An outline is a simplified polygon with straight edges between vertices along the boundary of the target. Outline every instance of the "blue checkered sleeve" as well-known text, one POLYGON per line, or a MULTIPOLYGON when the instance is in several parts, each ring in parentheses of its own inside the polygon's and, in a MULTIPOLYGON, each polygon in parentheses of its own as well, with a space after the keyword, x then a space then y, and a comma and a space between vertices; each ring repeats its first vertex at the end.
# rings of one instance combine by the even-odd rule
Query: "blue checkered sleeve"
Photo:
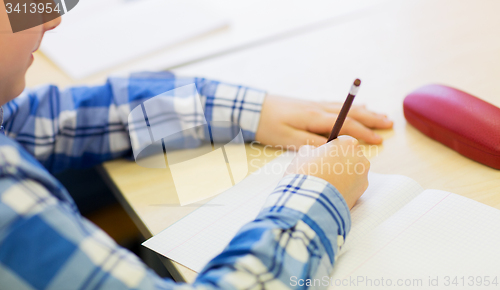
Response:
MULTIPOLYGON (((292 289, 303 288, 305 279, 323 279, 331 272, 340 247, 350 228, 350 216, 346 203, 335 188, 322 179, 303 175, 291 175, 284 178, 269 197, 263 209, 255 220, 243 227, 222 253, 212 260, 198 276, 194 284, 179 284, 159 277, 149 269, 133 254, 115 244, 104 232, 80 215, 65 189, 49 174, 47 170, 18 144, 4 136, 0 137, 0 289, 207 289, 292 289)), ((326 288, 327 284, 320 284, 318 288, 326 288)))
POLYGON ((152 97, 185 85, 195 83, 201 97, 207 121, 224 119, 238 124, 247 140, 253 140, 259 119, 260 105, 264 96, 264 92, 202 79, 178 78, 168 73, 142 73, 126 78, 111 78, 105 85, 88 88, 73 88, 63 91, 51 86, 24 92, 22 96, 5 106, 5 125, 9 138, 0 134, 0 289, 244 289, 262 286, 269 289, 288 288, 301 288, 300 280, 328 276, 333 267, 338 250, 350 228, 350 217, 348 208, 339 192, 324 180, 304 175, 291 175, 284 178, 269 197, 266 204, 256 220, 244 226, 223 252, 209 263, 192 286, 162 279, 149 269, 133 254, 115 244, 104 232, 80 215, 73 201, 65 189, 48 171, 55 172, 70 167, 76 168, 88 166, 116 157, 130 154, 130 142, 127 134, 126 121, 130 110, 152 97))
POLYGON ((308 281, 315 281, 314 289, 326 289, 329 284, 329 277, 339 251, 350 228, 350 212, 342 196, 331 184, 320 178, 304 175, 290 175, 284 177, 268 198, 262 210, 255 220, 242 228, 222 253, 212 260, 197 277, 194 285, 214 285, 226 289, 306 289, 308 281))
MULTIPOLYGON (((189 84, 195 84, 204 109, 204 116, 208 122, 217 121, 226 121, 241 129, 245 141, 253 141, 258 125, 261 107, 266 93, 262 91, 200 78, 192 78, 178 77, 168 72, 157 72, 155 73, 136 73, 127 78, 111 78, 103 85, 91 87, 77 87, 61 90, 54 86, 44 86, 34 90, 26 90, 18 97, 4 106, 4 126, 7 135, 21 144, 51 172, 55 173, 68 168, 83 168, 92 166, 117 157, 131 157, 131 146, 127 124, 129 113, 136 107, 153 97, 189 84)), ((164 111, 172 118, 180 118, 196 108, 185 108, 181 106, 182 112, 178 108, 178 104, 174 104, 174 95, 164 111)), ((191 147, 198 146, 207 139, 200 137, 175 143, 169 149, 185 148, 187 143, 191 147)), ((227 132, 235 128, 221 128, 227 132)))

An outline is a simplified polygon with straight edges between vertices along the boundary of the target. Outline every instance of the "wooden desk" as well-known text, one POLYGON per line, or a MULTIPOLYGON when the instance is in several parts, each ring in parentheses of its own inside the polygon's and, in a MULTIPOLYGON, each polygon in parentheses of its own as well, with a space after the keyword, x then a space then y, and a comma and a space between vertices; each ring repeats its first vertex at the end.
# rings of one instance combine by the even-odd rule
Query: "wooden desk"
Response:
MULTIPOLYGON (((494 0, 477 2, 472 0, 415 0, 411 1, 393 1, 366 11, 361 18, 348 19, 309 33, 177 69, 176 72, 185 75, 202 75, 211 78, 263 88, 273 93, 315 100, 325 99, 342 101, 353 79, 359 77, 364 81, 356 102, 367 104, 369 108, 389 114, 395 121, 395 130, 380 133, 386 138, 384 145, 372 148, 370 160, 374 172, 407 175, 420 183, 423 187, 451 191, 500 209, 500 172, 474 162, 427 138, 406 123, 402 113, 402 100, 413 89, 428 83, 442 83, 463 89, 500 107, 500 19, 497 14, 500 9, 500 2, 494 0)), ((118 160, 104 164, 103 168, 122 196, 122 200, 138 223, 142 224, 143 235, 156 234, 196 208, 170 206, 175 202, 169 192, 170 184, 165 174, 152 175, 147 169, 143 169, 132 162, 118 160)), ((169 264, 175 278, 190 281, 195 277, 195 273, 181 266, 169 264)), ((273 158, 263 158, 262 164, 273 158)), ((34 78, 32 71, 28 79, 34 78)))
POLYGON ((194 73, 205 76, 267 89, 271 93, 315 100, 332 100, 343 101, 350 84, 357 76, 364 81, 355 102, 367 104, 368 108, 388 114, 395 122, 395 130, 383 133, 386 138, 377 155, 371 158, 372 170, 381 173, 404 174, 418 181, 423 187, 452 191, 500 209, 500 172, 472 161, 425 136, 406 123, 402 110, 402 101, 407 94, 420 86, 431 83, 440 83, 450 85, 471 93, 500 107, 500 19, 496 14, 500 6, 499 1, 482 1, 480 5, 475 1, 453 0, 419 0, 415 1, 393 1, 385 5, 374 8, 365 17, 257 48, 223 58, 177 69, 177 73, 189 75, 194 73))

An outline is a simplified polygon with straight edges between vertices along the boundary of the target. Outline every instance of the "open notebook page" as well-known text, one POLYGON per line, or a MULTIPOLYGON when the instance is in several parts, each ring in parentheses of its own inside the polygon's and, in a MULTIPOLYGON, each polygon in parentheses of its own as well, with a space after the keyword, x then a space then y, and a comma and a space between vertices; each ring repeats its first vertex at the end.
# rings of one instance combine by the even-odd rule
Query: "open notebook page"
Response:
MULTIPOLYGON (((206 204, 147 241, 143 245, 195 271, 200 271, 208 261, 220 253, 242 226, 256 217, 267 197, 282 177, 285 168, 294 156, 293 152, 288 152, 269 163, 259 171, 251 175, 230 189, 217 196, 206 204)), ((416 182, 404 176, 369 173, 370 185, 352 213, 353 220, 351 232, 346 243, 346 248, 352 235, 361 236, 367 233, 369 229, 373 228, 380 224, 423 190, 416 182)))
POLYGON ((369 172, 369 187, 357 202, 351 211, 352 226, 340 255, 351 247, 355 245, 356 241, 361 238, 374 228, 379 225, 404 206, 411 200, 425 190, 415 181, 408 177, 400 175, 388 175, 369 172))
POLYGON ((225 191, 179 221, 143 243, 143 245, 197 272, 201 271, 205 265, 225 248, 232 238, 243 225, 255 219, 268 196, 281 179, 287 166, 295 156, 294 152, 286 152, 231 188, 225 191))
MULTIPOLYGON (((500 255, 500 211, 480 203, 452 193, 436 190, 426 190, 367 235, 357 241, 356 245, 347 250, 339 258, 333 272, 333 281, 340 279, 368 279, 380 281, 384 279, 387 286, 388 278, 393 282, 391 289, 410 289, 406 287, 398 287, 394 285, 398 279, 410 279, 412 284, 413 289, 437 288, 429 284, 429 278, 434 279, 438 277, 439 286, 444 287, 447 277, 458 277, 458 285, 453 285, 453 289, 476 289, 467 285, 471 276, 475 278, 489 276, 490 281, 496 276, 499 283, 500 255), (465 279, 461 280, 462 275, 465 279)), ((363 282, 354 287, 350 285, 347 289, 369 289, 370 285, 363 282)))

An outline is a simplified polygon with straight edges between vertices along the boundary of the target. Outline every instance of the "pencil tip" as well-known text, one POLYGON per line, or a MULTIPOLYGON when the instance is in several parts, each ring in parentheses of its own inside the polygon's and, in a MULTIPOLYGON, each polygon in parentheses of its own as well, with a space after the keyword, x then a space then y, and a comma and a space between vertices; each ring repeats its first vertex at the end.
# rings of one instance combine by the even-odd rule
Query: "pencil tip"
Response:
POLYGON ((356 86, 360 86, 361 82, 361 80, 360 79, 356 79, 354 82, 355 87, 356 86))

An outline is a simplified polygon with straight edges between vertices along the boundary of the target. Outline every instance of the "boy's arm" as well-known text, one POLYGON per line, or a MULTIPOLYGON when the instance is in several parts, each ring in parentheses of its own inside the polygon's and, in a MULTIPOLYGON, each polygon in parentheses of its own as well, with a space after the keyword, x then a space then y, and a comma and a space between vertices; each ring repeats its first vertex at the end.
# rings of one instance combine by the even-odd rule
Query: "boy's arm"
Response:
POLYGON ((326 289, 330 282, 329 277, 339 251, 350 229, 351 222, 349 209, 343 197, 331 184, 320 178, 298 174, 285 176, 268 198, 261 212, 254 221, 244 226, 237 234, 223 252, 213 259, 198 276, 194 285, 212 285, 226 289, 304 289, 306 280, 320 279, 322 285, 315 285, 317 289, 326 289))
MULTIPOLYGON (((147 99, 182 86, 195 83, 201 99, 207 121, 229 121, 240 126, 246 141, 254 140, 259 121, 261 106, 265 95, 263 91, 225 84, 200 78, 179 78, 168 72, 134 74, 127 78, 110 78, 105 85, 90 87, 76 87, 61 91, 55 86, 46 86, 33 90, 27 90, 19 97, 4 106, 4 125, 7 135, 20 143, 31 153, 50 171, 54 173, 69 168, 78 168, 89 167, 114 158, 131 155, 131 147, 127 124, 129 112, 147 99)), ((172 97, 172 103, 165 112, 175 118, 192 113, 196 108, 182 108, 182 112, 177 111, 172 97)), ((203 140, 202 135, 188 141, 190 147, 199 146, 203 140)), ((179 147, 170 149, 178 149, 186 145, 178 141, 179 147)), ((230 130, 235 128, 224 128, 230 130)))
POLYGON ((252 289, 259 285, 261 289, 294 289, 303 288, 306 279, 320 279, 322 288, 327 289, 329 278, 340 245, 349 230, 350 222, 348 209, 340 194, 330 185, 318 178, 296 175, 285 178, 270 197, 266 207, 254 221, 244 226, 224 251, 210 262, 198 276, 193 285, 176 284, 172 281, 162 279, 149 269, 133 254, 115 244, 104 232, 70 209, 70 205, 62 203, 38 183, 32 180, 17 180, 13 178, 5 178, 0 183, 1 191, 0 257, 0 279, 5 289, 217 289, 252 289))
POLYGON ((29 157, 20 155, 13 147, 2 146, 0 157, 2 172, 0 182, 0 278, 5 289, 175 289, 241 289, 260 288, 269 289, 302 288, 305 279, 320 279, 322 288, 328 287, 328 279, 340 247, 350 228, 350 214, 344 199, 336 189, 323 179, 299 174, 286 176, 270 196, 256 220, 243 227, 222 253, 212 260, 199 275, 193 285, 182 285, 161 279, 129 251, 118 246, 101 230, 79 215, 72 204, 64 197, 67 193, 34 163, 25 162, 29 157))

